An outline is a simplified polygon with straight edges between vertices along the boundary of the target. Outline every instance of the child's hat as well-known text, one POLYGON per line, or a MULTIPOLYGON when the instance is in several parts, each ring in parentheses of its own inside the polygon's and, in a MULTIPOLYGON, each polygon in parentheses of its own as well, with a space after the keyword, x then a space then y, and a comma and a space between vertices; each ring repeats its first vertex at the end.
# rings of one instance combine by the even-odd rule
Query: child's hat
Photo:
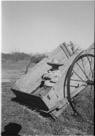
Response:
POLYGON ((47 62, 47 64, 51 66, 56 65, 56 66, 60 66, 64 65, 60 63, 60 61, 54 58, 50 61, 52 62, 47 62))

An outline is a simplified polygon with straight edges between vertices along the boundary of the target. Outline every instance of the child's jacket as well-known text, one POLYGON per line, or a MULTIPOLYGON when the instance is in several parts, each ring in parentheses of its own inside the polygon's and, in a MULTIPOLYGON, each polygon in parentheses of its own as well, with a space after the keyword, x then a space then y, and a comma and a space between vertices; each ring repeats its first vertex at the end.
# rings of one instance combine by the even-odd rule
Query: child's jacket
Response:
POLYGON ((57 70, 53 70, 52 69, 48 70, 42 77, 43 82, 44 80, 44 85, 47 86, 54 86, 57 81, 58 81, 61 76, 60 70, 59 69, 57 70))

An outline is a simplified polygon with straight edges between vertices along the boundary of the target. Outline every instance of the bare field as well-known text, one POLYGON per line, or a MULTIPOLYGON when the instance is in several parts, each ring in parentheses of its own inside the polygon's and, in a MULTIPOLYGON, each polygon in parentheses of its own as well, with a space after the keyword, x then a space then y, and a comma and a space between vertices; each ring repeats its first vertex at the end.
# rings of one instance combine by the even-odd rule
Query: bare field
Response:
MULTIPOLYGON (((26 62, 24 61, 20 61, 16 63, 8 62, 2 64, 2 82, 14 82, 15 81, 23 75, 26 69, 26 67, 28 63, 26 60, 26 62)), ((31 68, 36 64, 32 63, 30 67, 31 68)))
POLYGON ((61 114, 59 118, 54 121, 49 117, 45 117, 43 116, 38 112, 33 109, 32 108, 18 102, 14 101, 15 97, 16 97, 11 90, 11 88, 15 81, 23 74, 25 70, 26 64, 21 65, 21 63, 13 64, 7 63, 2 65, 2 107, 2 123, 1 127, 2 131, 2 135, 7 134, 6 136, 11 136, 9 133, 8 129, 12 131, 15 129, 16 136, 22 136, 43 135, 94 135, 94 125, 91 124, 85 121, 84 121, 77 117, 74 117, 71 115, 72 111, 71 107, 68 106, 65 111, 61 114), (11 127, 6 129, 6 125, 7 126, 10 125, 11 127), (16 130, 20 125, 20 130, 19 128, 16 132, 16 130), (13 128, 14 126, 15 123, 15 128, 13 128))

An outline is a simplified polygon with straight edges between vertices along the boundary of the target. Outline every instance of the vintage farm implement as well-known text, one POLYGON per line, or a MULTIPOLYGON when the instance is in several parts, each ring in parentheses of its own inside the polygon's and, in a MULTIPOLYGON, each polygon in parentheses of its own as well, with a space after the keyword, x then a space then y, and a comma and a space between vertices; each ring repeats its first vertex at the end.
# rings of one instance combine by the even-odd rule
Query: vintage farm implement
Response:
MULTIPOLYGON (((13 85, 12 90, 14 92, 18 99, 22 100, 35 107, 40 111, 51 115, 54 118, 58 117, 64 110, 69 103, 76 114, 86 116, 81 113, 84 112, 79 109, 79 105, 77 105, 76 98, 82 91, 87 89, 86 88, 90 86, 91 88, 89 89, 93 91, 94 81, 94 42, 87 50, 81 51, 83 50, 77 50, 73 55, 69 49, 67 44, 65 43, 63 43, 53 51, 51 52, 47 58, 45 58, 41 61, 26 74, 21 77, 21 78, 17 80, 15 84, 13 85), (64 64, 60 69, 62 75, 58 82, 56 83, 54 87, 53 87, 47 92, 46 90, 42 91, 37 91, 33 93, 32 93, 35 88, 40 85, 41 80, 41 76, 51 67, 47 65, 47 63, 51 58, 55 58, 60 60, 60 62, 64 64)), ((86 93, 88 91, 85 91, 85 95, 86 93)), ((90 92, 92 93, 94 91, 90 92)))

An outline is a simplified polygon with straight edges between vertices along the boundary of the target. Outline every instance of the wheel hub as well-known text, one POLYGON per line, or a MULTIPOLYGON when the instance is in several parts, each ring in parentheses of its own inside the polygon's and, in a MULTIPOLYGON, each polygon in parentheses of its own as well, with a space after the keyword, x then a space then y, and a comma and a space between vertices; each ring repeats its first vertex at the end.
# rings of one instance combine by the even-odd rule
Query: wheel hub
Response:
POLYGON ((90 80, 88 80, 86 81, 87 85, 94 85, 94 81, 90 80))

